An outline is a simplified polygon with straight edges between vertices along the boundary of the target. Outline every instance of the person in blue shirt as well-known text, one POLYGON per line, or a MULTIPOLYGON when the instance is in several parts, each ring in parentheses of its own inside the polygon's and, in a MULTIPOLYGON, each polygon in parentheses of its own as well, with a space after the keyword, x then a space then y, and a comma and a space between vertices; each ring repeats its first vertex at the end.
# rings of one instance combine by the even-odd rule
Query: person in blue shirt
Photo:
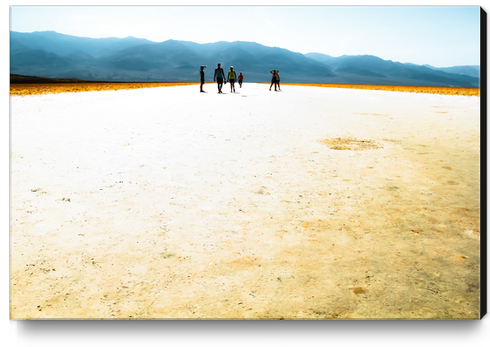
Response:
POLYGON ((221 64, 219 63, 218 62, 217 67, 215 70, 214 77, 214 81, 218 82, 217 83, 218 89, 218 93, 222 93, 222 90, 223 82, 225 78, 225 76, 223 68, 221 68, 221 64))

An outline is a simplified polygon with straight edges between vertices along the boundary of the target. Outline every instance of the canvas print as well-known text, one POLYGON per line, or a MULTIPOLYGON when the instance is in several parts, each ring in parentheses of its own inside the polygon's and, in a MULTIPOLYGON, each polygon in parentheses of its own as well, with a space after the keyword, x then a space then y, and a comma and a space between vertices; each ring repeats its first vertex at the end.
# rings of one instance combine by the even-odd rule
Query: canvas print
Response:
POLYGON ((486 14, 479 6, 11 6, 10 11, 10 124, 11 128, 10 245, 10 318, 14 320, 62 319, 139 320, 167 319, 288 320, 475 320, 481 317, 481 159, 481 27, 486 14))

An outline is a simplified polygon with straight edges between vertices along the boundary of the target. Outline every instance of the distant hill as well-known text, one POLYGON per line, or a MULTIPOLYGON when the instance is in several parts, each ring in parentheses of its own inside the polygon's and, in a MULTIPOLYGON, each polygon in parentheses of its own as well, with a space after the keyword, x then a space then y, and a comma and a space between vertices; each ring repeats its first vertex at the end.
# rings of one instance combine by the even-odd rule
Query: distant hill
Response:
POLYGON ((480 76, 480 66, 476 65, 458 66, 439 68, 428 65, 423 65, 432 69, 438 70, 454 74, 466 75, 479 78, 480 76))
POLYGON ((60 79, 50 78, 31 76, 22 75, 10 74, 10 84, 41 84, 46 83, 44 84, 51 83, 84 83, 85 81, 73 78, 71 79, 60 79))
POLYGON ((398 85, 443 86, 479 87, 479 66, 463 66, 444 68, 438 68, 425 65, 405 64, 388 60, 384 60, 378 57, 368 55, 350 56, 344 55, 337 58, 318 53, 307 53, 305 56, 323 63, 327 66, 345 83, 355 83, 360 80, 368 80, 375 84, 398 85))
POLYGON ((254 42, 245 42, 241 41, 201 44, 185 41, 168 40, 160 43, 134 37, 97 39, 71 36, 50 31, 44 32, 22 33, 10 31, 10 72, 14 74, 53 78, 73 78, 90 81, 179 82, 199 81, 198 69, 202 65, 207 65, 206 74, 206 81, 212 81, 216 65, 219 61, 227 72, 232 65, 237 72, 243 71, 246 82, 261 82, 270 81, 270 70, 275 69, 280 71, 281 81, 300 83, 329 83, 423 85, 479 87, 479 67, 465 66, 440 69, 427 66, 397 63, 372 56, 349 56, 333 57, 319 53, 300 54, 278 47, 267 47, 254 42))
POLYGON ((103 38, 97 39, 67 35, 61 34, 53 31, 49 31, 26 33, 15 32, 11 31, 10 40, 11 49, 19 45, 23 45, 26 48, 34 50, 41 50, 46 52, 53 53, 59 56, 66 56, 78 50, 96 58, 106 54, 137 45, 152 43, 154 42, 144 39, 140 39, 132 37, 122 38, 103 38))

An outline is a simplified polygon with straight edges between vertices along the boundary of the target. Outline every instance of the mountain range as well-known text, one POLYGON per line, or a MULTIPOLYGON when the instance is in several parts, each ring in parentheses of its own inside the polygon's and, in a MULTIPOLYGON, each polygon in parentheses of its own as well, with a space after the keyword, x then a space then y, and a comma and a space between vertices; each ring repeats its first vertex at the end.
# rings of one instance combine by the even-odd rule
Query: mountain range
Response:
POLYGON ((53 78, 75 78, 90 81, 151 82, 187 82, 199 80, 199 66, 206 65, 206 82, 212 82, 215 66, 219 61, 227 72, 231 65, 238 72, 243 72, 245 82, 269 82, 271 77, 269 71, 273 69, 280 70, 281 82, 306 83, 374 84, 391 85, 446 86, 473 87, 480 87, 480 67, 474 65, 439 68, 428 65, 420 65, 395 62, 370 55, 365 55, 332 57, 321 53, 313 53, 301 54, 277 47, 269 47, 253 42, 236 41, 201 44, 187 41, 168 40, 163 42, 155 42, 134 37, 120 38, 91 38, 71 36, 51 31, 25 33, 10 31, 10 73, 14 74, 53 78))

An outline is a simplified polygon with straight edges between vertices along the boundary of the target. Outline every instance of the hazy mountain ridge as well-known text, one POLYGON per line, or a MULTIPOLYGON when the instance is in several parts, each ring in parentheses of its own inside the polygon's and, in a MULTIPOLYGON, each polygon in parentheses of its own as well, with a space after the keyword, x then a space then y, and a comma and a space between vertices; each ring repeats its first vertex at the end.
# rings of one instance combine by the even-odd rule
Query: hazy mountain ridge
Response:
POLYGON ((428 65, 419 65, 407 63, 394 62, 390 60, 384 60, 378 57, 369 55, 355 56, 349 56, 345 55, 337 58, 319 53, 309 53, 304 55, 321 62, 331 67, 335 73, 345 73, 376 77, 397 81, 419 81, 425 85, 430 81, 438 85, 470 86, 466 84, 469 83, 475 87, 479 86, 479 82, 480 70, 479 66, 459 66, 443 68, 439 68, 428 65))
POLYGON ((450 73, 457 74, 466 75, 479 78, 480 76, 480 66, 476 65, 457 66, 440 68, 435 67, 428 65, 423 65, 429 68, 439 70, 450 73))
POLYGON ((278 47, 267 47, 254 42, 235 41, 200 44, 188 41, 168 40, 160 43, 132 37, 122 38, 106 38, 96 39, 71 36, 50 31, 46 32, 20 33, 10 31, 10 72, 14 74, 56 78, 75 78, 87 80, 120 81, 172 81, 179 82, 198 81, 199 77, 198 69, 200 65, 207 65, 206 74, 206 81, 212 81, 215 66, 220 61, 226 72, 232 64, 237 71, 242 71, 247 82, 259 82, 270 81, 270 70, 279 69, 282 82, 313 83, 389 84, 408 85, 429 85, 475 87, 479 87, 479 66, 462 66, 443 68, 437 68, 426 65, 404 64, 386 60, 370 55, 332 57, 321 53, 300 54, 278 47))

